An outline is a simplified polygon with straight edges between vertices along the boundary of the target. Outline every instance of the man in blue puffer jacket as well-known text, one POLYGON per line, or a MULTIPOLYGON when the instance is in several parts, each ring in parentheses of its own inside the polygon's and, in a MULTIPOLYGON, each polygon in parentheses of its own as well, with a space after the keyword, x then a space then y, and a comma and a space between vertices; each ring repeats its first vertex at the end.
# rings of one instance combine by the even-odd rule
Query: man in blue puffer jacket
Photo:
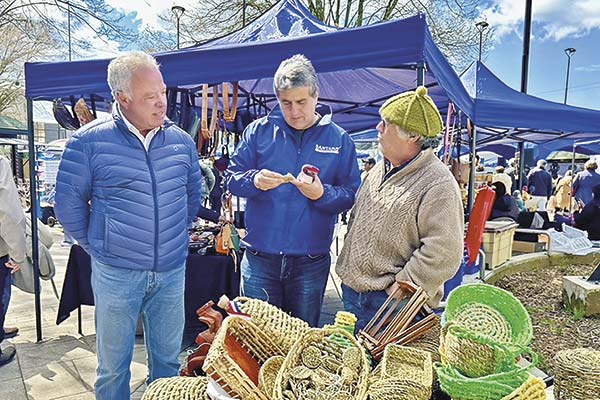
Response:
POLYGON ((330 266, 329 251, 337 215, 353 206, 355 194, 360 184, 360 177, 354 144, 348 134, 333 122, 331 112, 321 115, 316 112, 318 93, 316 72, 308 59, 300 54, 282 62, 275 75, 274 88, 279 105, 269 115, 254 122, 247 127, 228 168, 228 188, 235 195, 247 198, 245 217, 247 235, 243 240, 247 249, 241 264, 242 295, 266 300, 315 327, 318 323, 330 266), (316 167, 320 170, 315 178, 298 176, 306 163, 316 167))
POLYGON ((192 138, 166 118, 166 88, 154 57, 141 52, 133 52, 114 59, 108 67, 108 82, 115 100, 112 118, 94 121, 81 128, 68 142, 58 171, 55 202, 55 212, 62 225, 90 255, 92 260, 92 285, 94 293, 98 365, 95 392, 97 399, 130 399, 130 366, 138 317, 142 313, 149 373, 147 383, 158 378, 177 375, 179 366, 178 360, 184 325, 184 281, 188 239, 187 230, 200 205, 201 181, 197 153, 192 138))

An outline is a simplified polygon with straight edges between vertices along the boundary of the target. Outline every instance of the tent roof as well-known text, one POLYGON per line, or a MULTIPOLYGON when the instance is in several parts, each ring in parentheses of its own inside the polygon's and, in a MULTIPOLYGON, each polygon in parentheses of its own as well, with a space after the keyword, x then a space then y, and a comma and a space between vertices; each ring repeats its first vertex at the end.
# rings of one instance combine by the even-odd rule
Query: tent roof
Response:
POLYGON ((567 133, 571 139, 576 138, 595 136, 600 133, 600 111, 561 104, 541 99, 515 90, 506 85, 481 62, 475 62, 462 74, 461 79, 471 100, 466 106, 461 106, 462 111, 466 113, 477 126, 491 128, 485 135, 493 135, 492 140, 508 137, 518 140, 527 140, 535 142, 540 142, 559 139, 567 133))

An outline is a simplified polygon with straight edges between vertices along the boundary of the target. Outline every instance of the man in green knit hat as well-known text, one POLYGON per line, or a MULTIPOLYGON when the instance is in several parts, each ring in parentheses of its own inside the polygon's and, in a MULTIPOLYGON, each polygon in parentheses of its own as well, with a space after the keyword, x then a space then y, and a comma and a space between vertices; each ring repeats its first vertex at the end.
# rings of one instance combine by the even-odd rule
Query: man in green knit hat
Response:
POLYGON ((463 211, 459 187, 449 170, 435 155, 433 150, 439 142, 439 135, 443 128, 440 114, 424 87, 418 87, 416 91, 406 92, 388 99, 380 109, 381 121, 377 126, 379 147, 384 159, 373 168, 357 194, 344 246, 337 261, 336 271, 342 280, 344 308, 358 317, 357 330, 362 329, 397 286, 399 281, 409 281, 423 288, 429 297, 428 305, 437 307, 443 295, 443 283, 457 273, 463 252, 463 211))

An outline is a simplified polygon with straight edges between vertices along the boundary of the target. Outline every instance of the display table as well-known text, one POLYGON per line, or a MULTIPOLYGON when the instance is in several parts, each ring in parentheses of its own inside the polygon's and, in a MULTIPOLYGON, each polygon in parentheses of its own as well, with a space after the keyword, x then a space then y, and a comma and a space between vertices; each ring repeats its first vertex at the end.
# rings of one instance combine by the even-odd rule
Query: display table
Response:
MULTIPOLYGON (((225 294, 231 298, 238 296, 239 292, 239 272, 235 270, 235 266, 232 257, 217 255, 207 255, 189 254, 186 261, 185 301, 185 332, 195 334, 204 329, 205 325, 198 321, 195 311, 211 299, 216 303, 221 295, 225 294)), ((74 245, 71 249, 67 265, 66 274, 61 295, 56 324, 60 324, 69 317, 71 312, 78 308, 79 333, 82 334, 80 305, 94 305, 94 301, 91 283, 91 263, 89 255, 79 246, 74 245)))

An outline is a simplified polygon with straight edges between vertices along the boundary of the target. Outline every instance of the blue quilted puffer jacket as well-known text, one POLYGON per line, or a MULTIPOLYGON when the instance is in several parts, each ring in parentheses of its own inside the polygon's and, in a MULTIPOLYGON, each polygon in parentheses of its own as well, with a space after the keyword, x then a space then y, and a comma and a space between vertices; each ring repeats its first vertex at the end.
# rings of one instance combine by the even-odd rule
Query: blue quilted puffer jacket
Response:
POLYGON ((116 115, 109 119, 97 120, 80 129, 67 143, 59 168, 56 187, 55 212, 62 225, 94 259, 112 266, 140 270, 165 271, 182 266, 186 260, 188 239, 187 228, 200 207, 201 189, 201 178, 195 145, 189 135, 169 121, 154 136, 147 152, 140 140, 128 130, 123 120, 116 115))

